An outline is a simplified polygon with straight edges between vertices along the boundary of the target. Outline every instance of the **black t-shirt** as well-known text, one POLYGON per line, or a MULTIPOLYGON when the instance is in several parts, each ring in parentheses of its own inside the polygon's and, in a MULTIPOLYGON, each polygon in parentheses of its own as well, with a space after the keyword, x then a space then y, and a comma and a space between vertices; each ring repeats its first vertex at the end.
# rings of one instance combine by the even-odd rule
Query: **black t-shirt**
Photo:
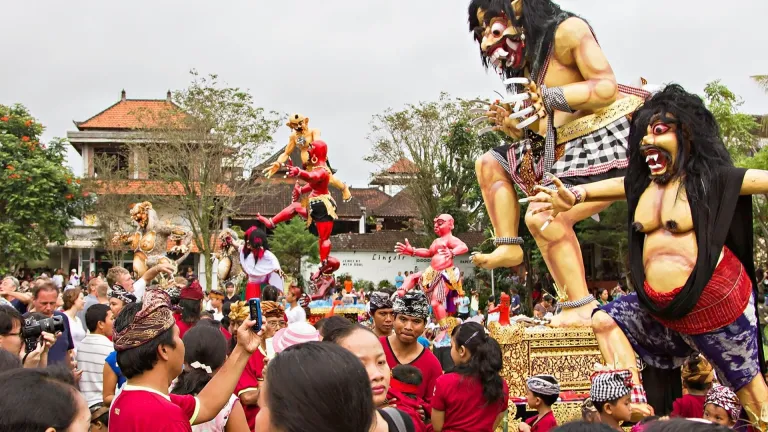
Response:
POLYGON ((14 299, 10 301, 11 305, 22 315, 26 314, 28 309, 27 305, 19 300, 20 299, 14 299))

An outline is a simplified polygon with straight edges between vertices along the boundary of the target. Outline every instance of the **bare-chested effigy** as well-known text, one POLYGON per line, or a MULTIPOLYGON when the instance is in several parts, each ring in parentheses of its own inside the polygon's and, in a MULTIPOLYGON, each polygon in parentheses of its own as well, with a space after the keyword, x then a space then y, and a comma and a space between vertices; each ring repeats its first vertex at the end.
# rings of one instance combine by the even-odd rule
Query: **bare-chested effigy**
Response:
POLYGON ((646 364, 667 369, 679 367, 691 355, 699 351, 716 368, 718 380, 736 391, 754 426, 760 430, 768 430, 768 389, 761 368, 764 363, 756 304, 758 300, 753 257, 752 209, 751 194, 768 194, 768 171, 735 168, 719 135, 719 126, 700 98, 672 84, 653 96, 634 114, 630 129, 629 146, 630 161, 626 176, 568 188, 555 178, 557 191, 537 186, 541 193, 530 200, 545 205, 532 211, 555 221, 580 203, 627 199, 630 218, 628 222, 630 277, 636 292, 617 299, 594 312, 592 325, 603 356, 633 370, 634 380, 638 382, 635 351, 646 364))
MULTIPOLYGON (((648 95, 646 91, 617 84, 613 71, 587 22, 548 0, 472 0, 469 7, 469 25, 480 48, 483 65, 494 67, 513 93, 505 99, 472 111, 482 115, 475 123, 490 121, 492 125, 479 132, 502 131, 510 142, 486 153, 476 161, 476 171, 486 208, 494 229, 496 250, 488 254, 476 254, 471 258, 475 265, 488 269, 517 266, 523 261, 522 241, 518 230, 520 207, 516 186, 527 196, 533 196, 535 185, 552 185, 545 173, 554 173, 570 186, 623 176, 627 166, 629 117, 648 95)), ((558 287, 566 290, 560 304, 564 311, 554 317, 552 324, 556 326, 576 325, 589 326, 591 312, 597 303, 587 288, 581 250, 573 229, 575 223, 597 214, 608 206, 609 202, 580 204, 542 230, 548 220, 541 215, 526 213, 525 220, 558 287)), ((528 207, 532 211, 538 204, 528 207)))

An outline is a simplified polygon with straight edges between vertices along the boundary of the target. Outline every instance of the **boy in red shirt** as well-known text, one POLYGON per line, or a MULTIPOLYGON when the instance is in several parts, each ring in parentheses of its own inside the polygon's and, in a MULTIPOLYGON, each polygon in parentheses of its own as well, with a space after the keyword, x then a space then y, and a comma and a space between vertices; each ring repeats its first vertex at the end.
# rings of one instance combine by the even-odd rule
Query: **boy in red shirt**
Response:
POLYGON ((442 374, 441 364, 432 352, 422 346, 417 340, 424 332, 429 311, 429 302, 422 291, 413 290, 408 292, 402 297, 397 297, 394 302, 393 307, 395 315, 394 334, 380 339, 386 356, 388 365, 392 369, 401 364, 411 365, 421 370, 423 381, 419 386, 416 395, 424 401, 422 408, 424 417, 428 418, 431 411, 430 402, 434 394, 435 382, 442 374))
POLYGON ((550 375, 538 375, 528 378, 527 383, 528 390, 527 395, 527 402, 530 407, 534 408, 538 411, 538 415, 527 419, 525 422, 519 425, 520 432, 548 432, 557 427, 557 422, 550 407, 558 400, 560 392, 560 386, 556 379, 550 375))
POLYGON ((687 393, 673 402, 673 409, 670 416, 674 417, 691 418, 699 418, 703 417, 705 400, 707 393, 711 388, 714 377, 714 373, 713 368, 709 362, 699 355, 686 361, 681 370, 682 381, 687 393))
POLYGON ((250 356, 261 344, 261 337, 250 330, 255 321, 246 321, 238 329, 238 344, 223 366, 198 395, 168 395, 168 389, 172 381, 181 373, 184 360, 184 346, 170 308, 170 297, 164 290, 151 289, 146 291, 141 303, 134 303, 125 307, 114 324, 114 342, 117 353, 117 363, 128 380, 122 391, 112 403, 109 416, 110 430, 121 432, 136 432, 152 430, 192 432, 191 425, 207 422, 215 417, 228 401, 250 356))

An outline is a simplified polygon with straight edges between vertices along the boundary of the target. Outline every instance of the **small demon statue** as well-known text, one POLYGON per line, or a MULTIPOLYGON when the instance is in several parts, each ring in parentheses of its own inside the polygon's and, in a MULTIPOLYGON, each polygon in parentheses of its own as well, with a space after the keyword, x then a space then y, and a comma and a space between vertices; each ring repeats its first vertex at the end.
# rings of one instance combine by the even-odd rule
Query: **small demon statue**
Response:
POLYGON ((189 256, 192 237, 191 231, 184 227, 165 224, 161 224, 151 202, 146 201, 132 205, 130 212, 131 218, 137 226, 136 232, 129 234, 116 233, 113 238, 113 243, 130 245, 134 253, 133 268, 138 278, 142 276, 148 269, 158 264, 171 264, 177 266, 189 256), (173 241, 173 246, 167 250, 167 240, 173 241), (167 254, 181 256, 176 259, 170 258, 167 254))
POLYGON ((239 287, 242 278, 244 274, 239 258, 239 250, 243 242, 239 241, 238 235, 231 229, 226 229, 221 231, 218 237, 218 249, 214 256, 218 260, 217 271, 218 284, 223 288, 230 282, 239 287))
POLYGON ((257 214, 258 219, 268 228, 273 228, 279 223, 288 221, 297 215, 306 220, 308 225, 313 225, 317 231, 321 264, 319 269, 311 278, 316 290, 316 294, 323 293, 332 286, 333 278, 332 273, 339 268, 340 262, 336 259, 329 256, 332 248, 330 238, 336 216, 336 204, 329 192, 328 188, 332 175, 327 165, 327 144, 323 141, 317 140, 308 145, 308 155, 311 169, 301 169, 290 165, 286 174, 290 177, 296 177, 306 182, 303 186, 297 181, 293 191, 293 202, 272 218, 266 218, 257 214), (309 192, 307 208, 301 203, 300 196, 309 192))
MULTIPOLYGON (((568 188, 556 178, 557 191, 538 187, 543 193, 531 200, 545 204, 535 210, 551 220, 562 217, 578 203, 626 199, 628 203, 629 259, 632 282, 637 292, 621 297, 593 312, 592 325, 604 358, 619 360, 625 369, 636 365, 635 352, 649 365, 669 369, 678 367, 691 355, 699 351, 716 368, 718 380, 736 391, 755 426, 765 431, 768 414, 768 388, 761 372, 762 359, 760 335, 756 310, 757 292, 753 255, 752 208, 750 195, 768 193, 768 171, 735 168, 719 135, 719 126, 700 98, 673 84, 653 96, 633 115, 629 140, 630 160, 627 176, 568 188)), ((633 369, 635 383, 639 383, 637 369, 633 369)))
POLYGON ((453 235, 454 221, 453 217, 447 214, 442 214, 434 219, 434 233, 439 236, 428 249, 420 248, 414 248, 406 238, 404 243, 396 243, 395 252, 401 255, 405 255, 426 258, 431 258, 430 266, 423 272, 414 273, 404 283, 399 291, 401 296, 407 291, 418 285, 430 299, 434 314, 441 327, 446 325, 446 297, 448 292, 453 289, 457 290, 463 296, 461 272, 458 267, 454 267, 454 257, 467 253, 469 249, 465 243, 453 235))
MULTIPOLYGON (((283 164, 290 160, 290 156, 298 145, 300 151, 302 163, 305 170, 311 171, 314 165, 311 160, 309 149, 310 144, 320 139, 320 129, 310 129, 308 125, 309 118, 299 114, 291 114, 286 125, 293 130, 284 151, 271 166, 262 171, 268 179, 277 172, 283 164)), ((351 198, 351 193, 348 186, 333 175, 334 171, 331 168, 329 185, 342 191, 342 197, 345 202, 351 198)), ((330 164, 326 159, 326 164, 330 170, 330 164)))
MULTIPOLYGON (((646 92, 617 84, 613 71, 587 22, 572 13, 562 10, 550 0, 471 0, 468 12, 470 29, 479 46, 484 66, 495 68, 513 94, 505 99, 471 111, 483 115, 472 123, 491 122, 479 132, 501 131, 509 142, 486 153, 476 161, 477 176, 486 208, 494 228, 496 249, 488 254, 475 254, 472 258, 473 264, 487 269, 518 266, 524 259, 518 229, 520 209, 515 185, 528 197, 534 194, 534 185, 552 185, 545 173, 554 173, 570 186, 622 176, 627 165, 627 138, 629 130, 629 115, 643 102, 646 92)), ((608 206, 610 202, 594 202, 577 205, 543 232, 546 217, 527 213, 525 220, 557 285, 566 288, 569 301, 562 302, 563 312, 554 317, 551 325, 589 325, 590 313, 596 303, 586 284, 581 250, 573 229, 575 223, 597 214, 608 206)))

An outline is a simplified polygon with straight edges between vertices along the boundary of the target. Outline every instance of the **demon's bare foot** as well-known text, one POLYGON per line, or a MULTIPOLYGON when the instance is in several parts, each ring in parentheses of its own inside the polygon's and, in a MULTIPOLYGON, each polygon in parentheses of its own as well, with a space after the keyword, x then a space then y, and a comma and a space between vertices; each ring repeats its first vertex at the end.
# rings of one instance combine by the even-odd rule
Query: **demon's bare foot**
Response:
POLYGON ((630 406, 631 413, 631 417, 630 421, 635 423, 646 417, 653 416, 655 413, 653 408, 649 404, 645 403, 631 403, 630 406))
POLYGON ((550 324, 553 327, 588 327, 592 325, 592 313, 598 305, 596 301, 594 301, 586 305, 576 308, 564 309, 558 314, 552 317, 550 324))
POLYGON ((523 252, 520 245, 499 245, 491 254, 476 254, 472 255, 471 260, 474 265, 486 269, 492 269, 504 267, 513 267, 523 263, 523 252))

